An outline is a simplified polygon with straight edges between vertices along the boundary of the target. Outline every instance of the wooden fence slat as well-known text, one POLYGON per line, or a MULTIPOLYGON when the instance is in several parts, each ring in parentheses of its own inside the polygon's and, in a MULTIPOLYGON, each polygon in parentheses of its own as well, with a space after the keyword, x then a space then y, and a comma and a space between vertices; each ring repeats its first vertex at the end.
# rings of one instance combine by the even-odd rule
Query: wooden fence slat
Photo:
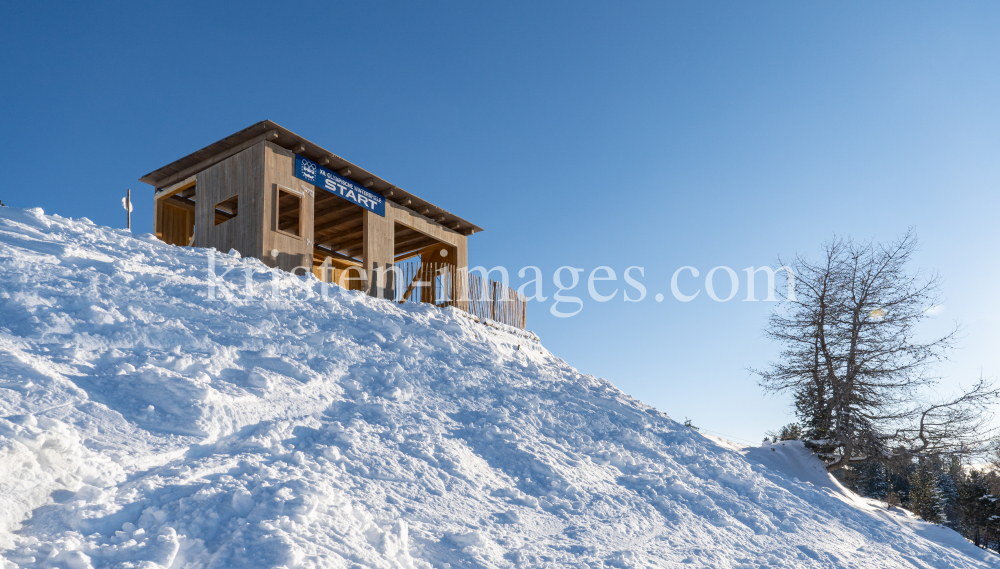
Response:
POLYGON ((408 295, 398 286, 397 299, 401 302, 427 302, 442 306, 454 306, 465 310, 470 314, 481 319, 488 319, 520 329, 526 329, 526 298, 504 283, 495 281, 473 274, 466 274, 467 282, 465 288, 469 296, 462 299, 458 298, 458 275, 456 266, 445 263, 421 263, 419 257, 414 261, 401 263, 400 275, 403 283, 407 284, 408 295))

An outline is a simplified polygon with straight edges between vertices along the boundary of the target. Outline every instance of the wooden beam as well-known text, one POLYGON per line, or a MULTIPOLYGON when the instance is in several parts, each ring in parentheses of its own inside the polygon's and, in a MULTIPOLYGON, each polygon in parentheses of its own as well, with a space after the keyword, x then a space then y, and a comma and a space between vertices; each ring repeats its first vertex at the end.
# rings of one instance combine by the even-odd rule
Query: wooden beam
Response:
POLYGON ((324 166, 330 163, 331 161, 331 157, 329 156, 323 156, 317 160, 317 164, 324 166))
POLYGON ((408 286, 402 298, 401 303, 406 302, 413 291, 422 274, 423 271, 417 271, 412 280, 408 286))
POLYGON ((353 257, 359 253, 363 251, 363 243, 357 243, 359 244, 346 248, 340 250, 346 252, 343 254, 353 257))
POLYGON ((159 200, 168 198, 189 188, 196 185, 196 176, 190 176, 188 178, 164 188, 156 190, 155 199, 159 200))
POLYGON ((334 251, 328 250, 318 246, 314 247, 314 255, 318 255, 326 257, 330 257, 341 260, 360 265, 360 263, 355 259, 341 254, 334 251))
POLYGON ((156 188, 165 188, 192 175, 204 170, 265 140, 273 140, 269 136, 277 137, 277 130, 271 130, 264 134, 253 138, 226 151, 202 161, 197 164, 170 176, 156 183, 156 188))
MULTIPOLYGON (((401 262, 414 257, 423 255, 427 253, 429 249, 438 249, 445 244, 432 238, 428 238, 426 244, 413 248, 409 247, 407 252, 395 254, 395 262, 401 262)), ((444 262, 448 262, 451 260, 447 260, 444 262)))
POLYGON ((339 207, 344 206, 347 210, 346 205, 350 205, 360 209, 360 207, 345 199, 323 190, 319 190, 315 193, 314 206, 317 208, 325 206, 329 204, 335 204, 328 207, 339 207))
POLYGON ((316 192, 316 196, 313 204, 323 205, 326 204, 335 204, 335 207, 339 207, 343 205, 351 205, 360 209, 360 206, 358 206, 352 202, 328 192, 320 190, 316 192))
POLYGON ((363 186, 367 188, 371 188, 374 184, 375 183, 374 178, 366 178, 362 183, 363 186))
POLYGON ((412 258, 420 255, 419 250, 412 250, 404 253, 398 254, 394 254, 394 263, 400 263, 412 258))
POLYGON ((394 232, 394 241, 398 242, 411 236, 419 233, 418 231, 408 228, 404 230, 398 230, 394 232))
POLYGON ((434 238, 422 233, 416 232, 415 234, 411 235, 395 240, 396 245, 404 245, 415 242, 425 239, 434 239, 434 238))
POLYGON ((346 213, 354 215, 360 215, 363 210, 355 204, 349 202, 343 201, 343 203, 321 209, 318 208, 314 210, 314 223, 321 224, 331 218, 331 216, 342 217, 349 217, 344 215, 346 213), (355 207, 357 210, 355 213, 355 207))
POLYGON ((351 222, 325 229, 314 233, 315 239, 322 241, 333 242, 342 242, 346 240, 351 240, 355 238, 359 238, 363 235, 362 224, 360 223, 351 222))
POLYGON ((336 246, 336 250, 340 250, 346 247, 351 247, 362 241, 363 234, 361 230, 357 230, 359 231, 348 234, 340 235, 333 237, 319 236, 321 237, 315 237, 318 243, 328 243, 332 246, 336 246))
POLYGON ((399 254, 406 251, 423 248, 424 247, 440 243, 440 242, 430 237, 422 236, 423 237, 414 238, 407 241, 399 243, 394 246, 394 255, 399 254))
POLYGON ((169 198, 167 203, 171 203, 174 205, 178 205, 183 204, 192 208, 195 208, 196 202, 188 197, 175 194, 169 198))
POLYGON ((355 216, 337 218, 331 221, 327 221, 318 225, 314 225, 314 233, 320 233, 342 225, 352 227, 361 225, 363 221, 363 216, 355 216))
POLYGON ((340 169, 335 173, 343 177, 349 176, 351 173, 351 168, 349 167, 345 167, 340 169))
POLYGON ((182 199, 175 199, 172 197, 162 202, 172 205, 170 206, 178 207, 184 209, 193 213, 195 212, 195 202, 190 200, 182 199))
POLYGON ((290 150, 295 154, 301 154, 306 151, 306 146, 301 143, 296 145, 289 149, 290 150))
POLYGON ((427 247, 438 245, 440 243, 433 240, 424 240, 405 247, 394 248, 393 253, 395 257, 407 258, 411 257, 410 253, 424 249, 427 247))
POLYGON ((314 239, 318 242, 325 242, 333 244, 347 244, 363 237, 363 229, 359 226, 355 226, 351 228, 338 230, 331 230, 324 232, 314 233, 314 239))
POLYGON ((314 232, 315 239, 335 243, 353 239, 363 235, 362 223, 349 223, 351 224, 337 230, 326 230, 318 232, 314 232))

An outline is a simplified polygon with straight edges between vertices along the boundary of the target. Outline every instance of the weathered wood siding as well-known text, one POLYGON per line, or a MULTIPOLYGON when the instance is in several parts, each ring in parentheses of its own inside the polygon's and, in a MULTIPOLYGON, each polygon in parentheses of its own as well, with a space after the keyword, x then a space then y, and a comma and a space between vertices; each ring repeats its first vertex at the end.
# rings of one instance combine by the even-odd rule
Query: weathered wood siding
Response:
MULTIPOLYGON (((363 265, 365 272, 369 277, 368 290, 371 295, 386 299, 386 286, 389 279, 387 271, 391 269, 394 259, 394 250, 393 246, 394 232, 393 222, 387 206, 385 216, 380 216, 368 210, 364 210, 363 235, 363 265), (373 289, 372 283, 373 279, 378 285, 373 289), (380 272, 376 275, 373 271, 376 267, 380 272)), ((396 285, 393 283, 391 289, 395 289, 396 285)))
POLYGON ((259 143, 210 167, 196 175, 195 247, 214 247, 223 253, 232 249, 239 251, 241 255, 263 258, 262 235, 263 204, 265 175, 264 143, 259 143), (215 226, 215 205, 235 195, 239 197, 239 215, 215 226))
POLYGON ((169 244, 181 246, 188 246, 195 224, 195 216, 194 209, 189 206, 170 203, 168 200, 157 204, 156 216, 158 220, 156 234, 159 239, 169 244))
POLYGON ((294 153, 271 142, 263 142, 266 170, 263 210, 263 225, 261 229, 263 244, 260 258, 270 266, 301 275, 313 272, 313 224, 315 190, 314 186, 294 177, 294 153), (279 187, 300 196, 300 230, 298 236, 278 230, 277 220, 279 187), (273 251, 277 251, 277 257, 272 256, 273 251))

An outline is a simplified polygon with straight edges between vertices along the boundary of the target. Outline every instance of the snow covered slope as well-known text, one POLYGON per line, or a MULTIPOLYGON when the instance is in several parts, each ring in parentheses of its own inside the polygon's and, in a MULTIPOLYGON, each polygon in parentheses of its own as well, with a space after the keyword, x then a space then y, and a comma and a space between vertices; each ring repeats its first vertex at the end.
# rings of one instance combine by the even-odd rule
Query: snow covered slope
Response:
POLYGON ((472 322, 461 314, 428 306, 400 305, 340 291, 324 301, 318 281, 268 270, 258 261, 219 254, 216 272, 230 270, 211 301, 206 251, 167 246, 152 238, 28 210, 0 208, 0 553, 7 567, 650 567, 997 567, 999 559, 964 542, 953 532, 880 511, 837 486, 800 446, 789 444, 742 451, 715 443, 617 390, 610 382, 579 373, 533 340, 472 322))

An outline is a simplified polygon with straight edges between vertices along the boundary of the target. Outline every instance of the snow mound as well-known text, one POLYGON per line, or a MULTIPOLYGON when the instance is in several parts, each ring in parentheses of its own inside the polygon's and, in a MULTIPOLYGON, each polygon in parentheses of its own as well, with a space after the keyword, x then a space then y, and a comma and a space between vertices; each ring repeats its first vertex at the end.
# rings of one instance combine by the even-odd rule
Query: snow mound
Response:
POLYGON ((166 245, 153 238, 29 210, 0 208, 0 554, 3 568, 24 567, 583 567, 996 567, 997 559, 946 530, 881 510, 839 487, 799 444, 740 449, 717 444, 620 392, 610 382, 580 373, 542 348, 535 338, 472 322, 459 312, 422 305, 400 305, 324 286, 316 280, 273 271, 254 259, 166 245), (215 257, 216 281, 208 273, 208 254, 215 257))

